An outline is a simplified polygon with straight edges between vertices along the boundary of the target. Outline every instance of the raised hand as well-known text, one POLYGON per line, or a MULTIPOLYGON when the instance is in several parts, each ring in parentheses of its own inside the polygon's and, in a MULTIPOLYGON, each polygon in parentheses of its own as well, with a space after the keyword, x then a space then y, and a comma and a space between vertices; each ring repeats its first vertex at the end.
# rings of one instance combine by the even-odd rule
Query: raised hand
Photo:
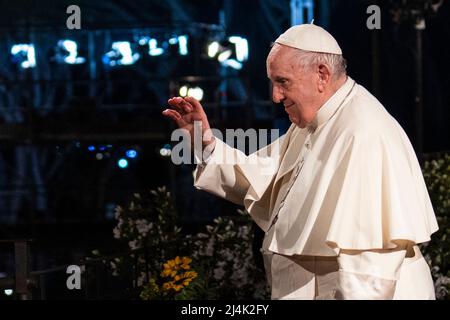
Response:
POLYGON ((171 119, 176 123, 178 127, 187 130, 189 133, 191 138, 191 142, 195 141, 194 140, 194 122, 201 122, 202 128, 202 137, 205 136, 206 138, 202 139, 203 146, 208 145, 214 141, 214 137, 210 133, 210 128, 206 113, 205 113, 203 108, 199 101, 192 97, 174 97, 168 100, 168 104, 173 108, 171 109, 167 109, 162 112, 163 115, 171 119))

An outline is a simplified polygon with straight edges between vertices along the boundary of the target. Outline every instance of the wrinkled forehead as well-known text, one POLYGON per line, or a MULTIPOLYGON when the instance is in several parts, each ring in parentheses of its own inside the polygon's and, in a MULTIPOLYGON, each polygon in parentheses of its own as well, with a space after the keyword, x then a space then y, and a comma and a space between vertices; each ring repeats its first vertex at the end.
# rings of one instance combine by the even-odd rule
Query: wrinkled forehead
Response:
POLYGON ((266 62, 266 66, 268 74, 272 70, 287 67, 292 67, 294 63, 295 53, 296 55, 296 49, 292 48, 279 44, 275 43, 268 55, 266 62))
POLYGON ((275 61, 283 60, 288 61, 295 56, 298 52, 298 50, 287 46, 276 43, 275 43, 271 49, 267 57, 267 63, 271 63, 275 61))

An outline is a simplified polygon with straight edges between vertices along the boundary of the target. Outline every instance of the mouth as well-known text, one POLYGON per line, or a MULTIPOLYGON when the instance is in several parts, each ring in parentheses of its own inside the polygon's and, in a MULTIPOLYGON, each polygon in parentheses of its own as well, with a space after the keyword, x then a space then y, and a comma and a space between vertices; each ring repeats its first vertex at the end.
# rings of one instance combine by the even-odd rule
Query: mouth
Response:
POLYGON ((291 104, 286 106, 285 104, 284 108, 287 109, 293 106, 295 103, 293 103, 291 104))

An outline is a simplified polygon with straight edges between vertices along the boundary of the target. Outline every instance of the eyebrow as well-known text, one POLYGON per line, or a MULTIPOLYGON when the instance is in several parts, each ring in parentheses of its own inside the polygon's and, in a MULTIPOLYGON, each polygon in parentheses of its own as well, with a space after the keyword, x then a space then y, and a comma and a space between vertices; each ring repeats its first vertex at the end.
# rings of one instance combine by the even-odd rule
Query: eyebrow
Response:
POLYGON ((288 79, 284 77, 276 76, 278 77, 275 77, 274 81, 279 82, 283 81, 287 81, 288 79))

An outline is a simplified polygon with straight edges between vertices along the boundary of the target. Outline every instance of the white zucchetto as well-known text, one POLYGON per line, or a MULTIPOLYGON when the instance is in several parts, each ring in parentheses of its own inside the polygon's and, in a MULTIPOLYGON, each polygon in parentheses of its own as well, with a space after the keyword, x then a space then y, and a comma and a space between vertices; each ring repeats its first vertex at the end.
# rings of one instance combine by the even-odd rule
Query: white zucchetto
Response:
POLYGON ((291 47, 308 51, 342 55, 342 50, 332 35, 322 28, 313 24, 304 24, 300 25, 297 25, 290 28, 278 37, 274 42, 291 47))

